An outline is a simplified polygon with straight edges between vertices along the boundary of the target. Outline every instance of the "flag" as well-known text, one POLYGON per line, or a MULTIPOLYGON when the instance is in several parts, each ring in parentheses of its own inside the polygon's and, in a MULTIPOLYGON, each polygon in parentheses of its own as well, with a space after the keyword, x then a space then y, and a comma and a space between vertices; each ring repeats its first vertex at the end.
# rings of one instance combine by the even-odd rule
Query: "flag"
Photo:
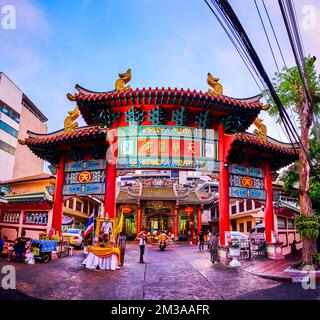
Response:
POLYGON ((94 225, 94 211, 93 211, 90 217, 84 233, 84 237, 87 237, 93 229, 94 225))
POLYGON ((117 235, 117 234, 122 231, 124 219, 123 212, 121 214, 117 225, 114 229, 112 233, 112 235, 115 239, 117 235))

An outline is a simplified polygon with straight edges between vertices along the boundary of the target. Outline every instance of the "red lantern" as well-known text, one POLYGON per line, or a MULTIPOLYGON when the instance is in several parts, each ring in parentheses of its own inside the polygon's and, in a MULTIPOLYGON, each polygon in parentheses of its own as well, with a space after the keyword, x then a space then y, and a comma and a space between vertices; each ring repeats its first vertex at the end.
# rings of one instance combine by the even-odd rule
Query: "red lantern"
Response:
POLYGON ((125 206, 122 208, 122 212, 125 214, 127 214, 131 212, 132 210, 130 206, 125 206))
POLYGON ((193 213, 194 209, 191 207, 186 207, 184 210, 187 215, 191 215, 193 213))

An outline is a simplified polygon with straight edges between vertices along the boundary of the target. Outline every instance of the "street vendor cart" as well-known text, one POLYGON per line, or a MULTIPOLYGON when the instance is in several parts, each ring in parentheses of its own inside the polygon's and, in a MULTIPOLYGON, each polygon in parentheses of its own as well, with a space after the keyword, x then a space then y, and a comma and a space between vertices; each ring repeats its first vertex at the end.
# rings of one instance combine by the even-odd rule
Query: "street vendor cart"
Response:
POLYGON ((31 250, 35 257, 42 260, 42 262, 47 263, 51 260, 51 256, 52 252, 56 252, 57 250, 57 242, 53 240, 32 240, 31 250))

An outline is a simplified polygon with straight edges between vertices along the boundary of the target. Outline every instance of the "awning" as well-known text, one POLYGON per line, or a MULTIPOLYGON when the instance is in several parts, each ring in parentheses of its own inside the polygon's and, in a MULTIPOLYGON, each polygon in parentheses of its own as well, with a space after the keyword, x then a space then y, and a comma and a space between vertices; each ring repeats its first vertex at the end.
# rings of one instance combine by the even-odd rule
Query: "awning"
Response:
POLYGON ((70 217, 63 215, 62 220, 62 225, 69 225, 74 223, 74 219, 70 217))

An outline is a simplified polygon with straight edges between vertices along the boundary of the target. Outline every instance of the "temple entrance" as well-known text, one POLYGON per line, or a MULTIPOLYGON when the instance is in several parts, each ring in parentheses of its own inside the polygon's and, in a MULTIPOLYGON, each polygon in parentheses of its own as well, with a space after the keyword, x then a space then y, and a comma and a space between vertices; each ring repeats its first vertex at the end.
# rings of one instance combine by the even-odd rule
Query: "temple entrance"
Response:
POLYGON ((173 212, 173 208, 174 204, 170 202, 160 201, 150 201, 146 202, 146 206, 144 211, 146 219, 146 225, 147 229, 151 232, 166 230, 168 232, 173 232, 174 217, 173 212))

